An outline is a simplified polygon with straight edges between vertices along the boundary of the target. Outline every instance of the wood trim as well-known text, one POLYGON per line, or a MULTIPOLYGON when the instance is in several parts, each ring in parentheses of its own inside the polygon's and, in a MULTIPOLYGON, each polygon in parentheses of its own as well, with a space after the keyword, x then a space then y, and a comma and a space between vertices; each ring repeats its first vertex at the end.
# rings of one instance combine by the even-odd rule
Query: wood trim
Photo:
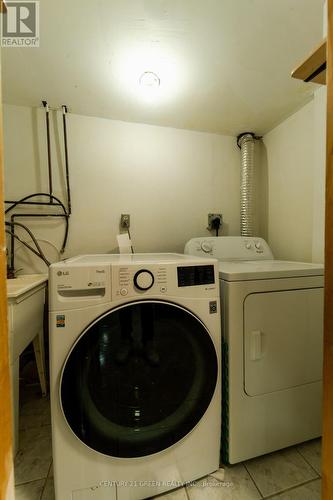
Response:
POLYGON ((327 154, 326 177, 326 210, 325 233, 325 303, 324 326, 324 392, 323 425, 323 459, 322 482, 322 498, 325 500, 333 500, 333 0, 328 0, 328 28, 327 51, 327 88, 328 92, 327 103, 327 154))
POLYGON ((293 71, 291 77, 302 80, 307 82, 310 81, 314 83, 325 84, 326 82, 326 38, 320 44, 297 68, 293 71), (323 70, 319 71, 320 67, 323 70))
POLYGON ((5 0, 0 0, 0 12, 5 14, 6 12, 7 14, 7 6, 5 0))
POLYGON ((13 492, 11 483, 13 476, 12 449, 12 429, 9 368, 8 338, 7 317, 6 271, 6 261, 5 238, 4 226, 3 179, 3 155, 2 132, 2 118, 1 95, 0 93, 0 406, 0 500, 6 500, 13 497, 13 492))

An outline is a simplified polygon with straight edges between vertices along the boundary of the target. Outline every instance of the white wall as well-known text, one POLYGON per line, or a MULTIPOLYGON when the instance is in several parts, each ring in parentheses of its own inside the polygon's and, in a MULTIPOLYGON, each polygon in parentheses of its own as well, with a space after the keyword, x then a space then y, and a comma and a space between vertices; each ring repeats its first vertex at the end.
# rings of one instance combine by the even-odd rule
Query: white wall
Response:
MULTIPOLYGON (((116 235, 119 231, 120 213, 131 213, 131 232, 136 252, 177 251, 182 252, 185 242, 192 237, 211 234, 206 230, 208 212, 222 212, 225 220, 224 235, 239 235, 239 151, 233 137, 122 122, 68 114, 68 132, 73 214, 70 221, 70 237, 65 257, 81 253, 117 251, 116 235)), ((47 174, 45 124, 43 111, 24 107, 4 105, 4 118, 5 189, 7 198, 17 199, 32 192, 48 189, 47 174)), ((42 246, 52 260, 59 258, 54 246, 60 249, 63 232, 63 222, 53 220, 29 221, 29 227, 33 228, 41 241, 42 246)), ((56 173, 54 195, 65 198, 61 116, 52 115, 52 149, 53 167, 56 173)), ((43 270, 37 261, 18 245, 17 266, 29 271, 43 270)))
MULTIPOLYGON (((325 189, 326 157, 326 105, 327 91, 325 86, 318 86, 312 101, 271 131, 264 137, 261 166, 262 174, 261 183, 267 188, 262 191, 264 199, 262 203, 263 210, 261 215, 263 232, 268 240, 277 258, 286 259, 305 260, 324 263, 325 189)), ((323 6, 323 36, 327 36, 327 0, 323 6)))
POLYGON ((277 258, 284 259, 324 262, 324 197, 326 118, 326 87, 321 87, 315 93, 313 100, 270 132, 265 135, 262 153, 262 168, 267 170, 267 238, 277 258))
POLYGON ((313 220, 312 243, 312 261, 324 263, 325 241, 325 196, 326 164, 326 115, 327 93, 326 87, 323 87, 315 93, 314 109, 315 115, 314 114, 315 132, 314 155, 315 157, 313 167, 313 220))

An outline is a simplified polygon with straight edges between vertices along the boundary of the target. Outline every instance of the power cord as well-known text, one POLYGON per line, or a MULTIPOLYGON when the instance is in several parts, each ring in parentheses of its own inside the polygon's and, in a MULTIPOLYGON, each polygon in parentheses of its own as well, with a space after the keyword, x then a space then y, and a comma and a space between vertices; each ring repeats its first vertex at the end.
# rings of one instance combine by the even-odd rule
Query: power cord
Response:
POLYGON ((133 255, 135 253, 134 250, 132 243, 130 231, 128 226, 126 229, 127 229, 127 234, 128 232, 129 239, 131 243, 131 251, 133 255))
POLYGON ((219 234, 219 230, 221 226, 221 222, 220 218, 216 217, 211 222, 211 226, 212 230, 215 230, 217 237, 219 234))

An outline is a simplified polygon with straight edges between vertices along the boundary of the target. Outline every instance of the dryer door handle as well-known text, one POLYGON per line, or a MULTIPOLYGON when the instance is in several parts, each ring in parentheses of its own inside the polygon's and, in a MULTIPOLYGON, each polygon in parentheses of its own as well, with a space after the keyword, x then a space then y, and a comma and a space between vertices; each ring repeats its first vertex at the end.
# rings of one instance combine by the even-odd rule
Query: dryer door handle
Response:
POLYGON ((263 355, 263 332, 258 330, 251 332, 250 347, 250 357, 251 361, 256 361, 262 359, 263 355))

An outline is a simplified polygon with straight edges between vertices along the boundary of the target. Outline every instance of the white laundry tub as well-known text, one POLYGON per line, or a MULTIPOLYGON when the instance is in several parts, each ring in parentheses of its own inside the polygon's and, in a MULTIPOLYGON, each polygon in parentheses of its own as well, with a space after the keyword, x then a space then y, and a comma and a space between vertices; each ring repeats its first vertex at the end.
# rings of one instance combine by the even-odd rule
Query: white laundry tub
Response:
POLYGON ((43 394, 46 394, 45 362, 43 328, 43 322, 45 298, 45 291, 48 275, 27 275, 12 279, 7 280, 8 321, 9 335, 9 355, 11 371, 12 387, 13 427, 14 440, 13 445, 14 453, 16 453, 18 446, 19 420, 19 358, 21 354, 31 341, 33 342, 39 377, 43 394))

